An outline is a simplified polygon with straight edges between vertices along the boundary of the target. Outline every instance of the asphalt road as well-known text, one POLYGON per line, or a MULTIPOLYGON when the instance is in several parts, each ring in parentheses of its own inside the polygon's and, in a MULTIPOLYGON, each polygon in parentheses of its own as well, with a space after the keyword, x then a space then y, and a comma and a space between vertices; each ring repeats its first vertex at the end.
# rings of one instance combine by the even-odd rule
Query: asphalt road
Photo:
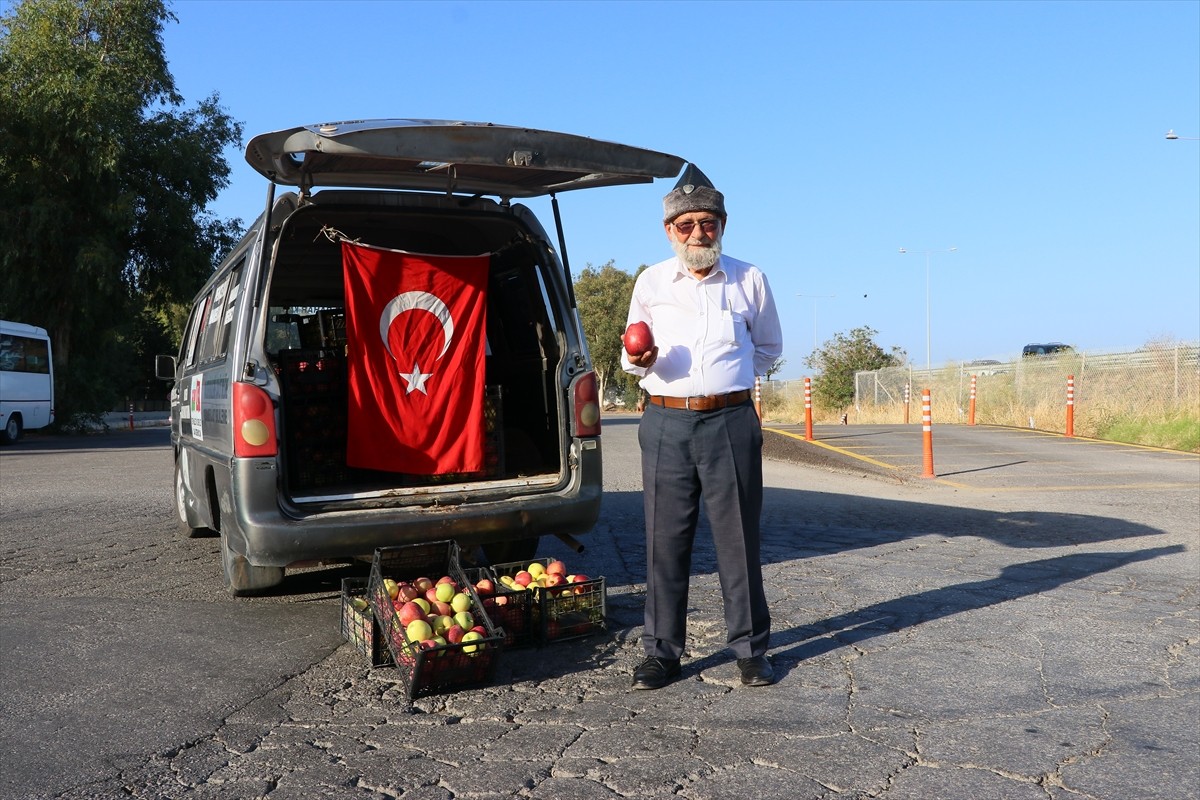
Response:
POLYGON ((601 520, 579 556, 552 539, 543 550, 609 582, 609 631, 601 636, 504 653, 493 685, 407 701, 390 668, 373 669, 338 636, 338 587, 343 576, 367 574, 364 565, 315 568, 290 576, 280 594, 236 600, 222 590, 216 540, 183 538, 170 517, 170 454, 162 428, 78 439, 35 437, 0 451, 0 754, 0 798, 554 798, 791 798, 1184 800, 1200 797, 1200 556, 1200 457, 995 428, 935 427, 935 479, 921 478, 920 428, 828 427, 804 443, 802 429, 767 431, 764 569, 775 623, 771 655, 781 681, 763 690, 740 687, 726 651, 712 548, 702 535, 697 544, 684 679, 658 692, 628 692, 631 668, 639 660, 643 559, 635 416, 605 418, 606 495, 601 520))

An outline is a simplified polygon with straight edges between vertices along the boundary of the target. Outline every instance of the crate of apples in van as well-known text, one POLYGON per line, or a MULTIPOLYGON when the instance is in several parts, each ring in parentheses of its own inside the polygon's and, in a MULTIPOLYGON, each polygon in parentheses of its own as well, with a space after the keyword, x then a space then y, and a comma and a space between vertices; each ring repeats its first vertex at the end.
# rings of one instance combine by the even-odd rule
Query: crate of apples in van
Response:
POLYGON ((604 577, 592 579, 581 573, 570 572, 566 564, 558 559, 546 558, 527 562, 512 562, 493 565, 489 569, 496 593, 490 607, 504 609, 505 629, 512 623, 514 630, 514 644, 542 643, 588 635, 606 629, 606 591, 604 577), (505 605, 497 606, 503 600, 505 605))
POLYGON ((368 596, 383 638, 407 687, 409 699, 491 681, 505 637, 493 624, 473 586, 460 566, 457 543, 451 541, 408 546, 377 548, 372 565, 368 596))

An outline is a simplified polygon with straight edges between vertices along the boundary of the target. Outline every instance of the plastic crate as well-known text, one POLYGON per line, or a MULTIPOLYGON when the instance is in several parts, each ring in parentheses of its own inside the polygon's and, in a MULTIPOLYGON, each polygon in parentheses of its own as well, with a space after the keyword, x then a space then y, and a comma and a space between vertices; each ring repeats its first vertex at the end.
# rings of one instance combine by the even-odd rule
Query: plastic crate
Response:
POLYGON ((516 647, 538 644, 542 638, 540 628, 533 623, 534 617, 533 609, 539 599, 530 591, 513 592, 506 589, 501 585, 492 571, 485 568, 468 568, 464 572, 473 584, 484 578, 491 580, 496 584, 496 593, 491 596, 481 596, 481 601, 485 610, 493 621, 503 631, 505 646, 516 647))
POLYGON ((606 589, 604 577, 552 587, 537 587, 514 591, 502 585, 501 576, 512 577, 534 562, 547 566, 553 559, 541 558, 526 562, 511 562, 492 565, 489 569, 497 587, 498 596, 507 597, 505 624, 507 632, 510 616, 514 627, 520 626, 521 634, 513 633, 515 645, 533 642, 545 643, 589 635, 607 629, 606 589))
POLYGON ((468 686, 486 684, 492 679, 504 642, 504 634, 496 628, 459 563, 459 548, 452 540, 414 545, 380 548, 375 551, 368 590, 368 598, 380 627, 381 634, 407 690, 408 698, 449 691, 468 686), (472 614, 476 623, 486 629, 483 638, 470 643, 448 644, 423 649, 408 638, 384 583, 385 578, 407 583, 421 576, 435 581, 448 574, 472 599, 472 614))
POLYGON ((365 578, 343 578, 342 583, 341 603, 342 607, 341 622, 341 633, 344 639, 369 658, 371 666, 382 666, 392 663, 391 655, 384 643, 383 636, 367 597, 369 580, 365 578), (366 607, 360 611, 353 602, 357 599, 367 603, 366 607))

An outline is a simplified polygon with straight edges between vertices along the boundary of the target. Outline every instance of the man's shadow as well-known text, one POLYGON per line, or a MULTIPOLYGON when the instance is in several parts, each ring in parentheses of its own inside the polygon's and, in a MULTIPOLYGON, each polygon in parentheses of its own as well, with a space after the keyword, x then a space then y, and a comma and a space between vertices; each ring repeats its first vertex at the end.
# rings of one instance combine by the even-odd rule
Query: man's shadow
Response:
MULTIPOLYGON (((787 630, 771 633, 771 659, 781 676, 800 662, 883 635, 891 634, 932 621, 1055 589, 1061 585, 1138 562, 1182 552, 1186 549, 1182 544, 1127 552, 1078 553, 1011 565, 994 578, 957 584, 895 598, 787 630)), ((730 660, 732 656, 722 651, 692 664, 692 669, 704 669, 730 660)))

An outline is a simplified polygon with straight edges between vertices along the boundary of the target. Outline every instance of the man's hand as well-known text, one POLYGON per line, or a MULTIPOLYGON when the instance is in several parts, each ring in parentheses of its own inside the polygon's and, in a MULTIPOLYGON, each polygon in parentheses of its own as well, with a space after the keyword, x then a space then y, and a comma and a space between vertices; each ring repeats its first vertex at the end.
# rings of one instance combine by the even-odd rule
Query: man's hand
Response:
POLYGON ((656 345, 649 350, 637 355, 627 354, 629 362, 633 365, 640 368, 650 368, 656 361, 660 348, 656 345))

